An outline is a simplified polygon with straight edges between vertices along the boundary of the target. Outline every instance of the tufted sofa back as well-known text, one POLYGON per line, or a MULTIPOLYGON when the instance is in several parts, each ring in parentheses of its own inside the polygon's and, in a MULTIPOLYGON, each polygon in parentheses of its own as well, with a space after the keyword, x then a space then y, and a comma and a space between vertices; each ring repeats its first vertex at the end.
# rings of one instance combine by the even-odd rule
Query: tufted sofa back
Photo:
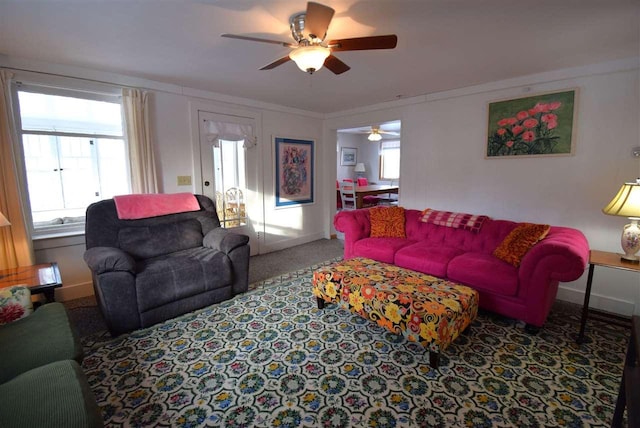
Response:
POLYGON ((466 252, 471 252, 492 253, 504 239, 518 224, 507 220, 497 220, 489 219, 484 222, 479 232, 475 233, 467 230, 459 229, 427 223, 421 221, 421 211, 408 209, 405 212, 405 228, 408 239, 419 241, 425 241, 434 244, 440 244, 460 249, 466 252))

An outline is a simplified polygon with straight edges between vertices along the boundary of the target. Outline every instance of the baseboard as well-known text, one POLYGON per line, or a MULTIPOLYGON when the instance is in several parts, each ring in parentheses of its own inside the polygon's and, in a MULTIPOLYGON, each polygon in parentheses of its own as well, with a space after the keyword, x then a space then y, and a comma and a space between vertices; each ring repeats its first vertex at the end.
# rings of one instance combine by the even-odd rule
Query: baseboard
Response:
POLYGON ((285 249, 295 246, 300 245, 317 240, 326 238, 323 232, 317 232, 312 234, 303 236, 297 238, 289 239, 285 239, 278 241, 274 243, 266 244, 261 247, 261 254, 268 253, 285 249))
POLYGON ((94 295, 93 286, 92 282, 85 282, 87 283, 82 283, 70 285, 62 285, 64 286, 55 290, 55 297, 56 301, 62 302, 77 299, 94 295))
MULTIPOLYGON (((589 307, 607 312, 624 316, 630 316, 634 313, 635 307, 635 303, 597 294, 592 292, 590 296, 589 307)), ((560 286, 557 295, 557 299, 560 300, 578 304, 582 306, 584 302, 584 291, 567 288, 560 286)))

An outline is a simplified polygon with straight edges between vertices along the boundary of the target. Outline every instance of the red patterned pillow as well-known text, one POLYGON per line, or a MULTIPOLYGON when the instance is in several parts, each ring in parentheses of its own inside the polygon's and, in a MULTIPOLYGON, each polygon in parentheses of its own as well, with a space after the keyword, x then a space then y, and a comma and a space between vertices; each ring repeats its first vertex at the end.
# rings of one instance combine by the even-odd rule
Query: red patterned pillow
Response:
POLYGON ((512 230, 497 248, 494 252, 494 256, 518 268, 522 259, 525 255, 533 246, 547 235, 550 229, 549 225, 526 223, 522 223, 512 230))
POLYGON ((393 237, 404 238, 406 237, 405 228, 405 209, 402 207, 378 207, 369 209, 371 229, 370 237, 393 237))
POLYGON ((477 233, 479 232, 484 222, 490 218, 484 215, 475 215, 464 213, 460 213, 434 210, 429 208, 422 211, 421 220, 422 222, 431 223, 436 225, 462 229, 477 233))

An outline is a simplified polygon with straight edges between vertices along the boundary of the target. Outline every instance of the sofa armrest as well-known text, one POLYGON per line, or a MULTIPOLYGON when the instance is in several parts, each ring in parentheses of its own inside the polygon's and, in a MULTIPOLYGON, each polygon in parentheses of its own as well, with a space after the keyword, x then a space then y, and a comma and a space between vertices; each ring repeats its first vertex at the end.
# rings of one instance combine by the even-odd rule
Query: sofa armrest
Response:
POLYGON ((344 258, 347 259, 352 258, 354 255, 353 245, 359 240, 370 237, 370 224, 369 209, 357 209, 357 210, 339 211, 334 218, 334 226, 337 231, 344 233, 344 258))
POLYGON ((130 255, 119 249, 114 247, 93 247, 84 252, 84 258, 85 261, 94 274, 98 275, 107 272, 113 272, 120 271, 129 272, 135 275, 135 268, 136 264, 134 259, 130 255))
POLYGON ((564 227, 556 227, 552 226, 546 238, 535 245, 523 258, 520 268, 520 278, 531 278, 537 275, 544 274, 548 280, 567 282, 576 280, 582 276, 589 262, 589 244, 583 233, 576 229, 564 227))
POLYGON ((249 236, 235 233, 221 227, 219 227, 208 232, 205 236, 202 245, 208 248, 215 249, 228 254, 235 249, 244 245, 247 245, 249 241, 249 236))
POLYGON ((551 227, 549 234, 529 251, 522 260, 519 270, 519 279, 520 287, 518 293, 521 299, 526 302, 528 308, 522 319, 529 324, 539 327, 543 325, 556 298, 559 282, 566 282, 578 280, 584 273, 589 259, 589 245, 584 235, 579 230, 563 227, 551 227))

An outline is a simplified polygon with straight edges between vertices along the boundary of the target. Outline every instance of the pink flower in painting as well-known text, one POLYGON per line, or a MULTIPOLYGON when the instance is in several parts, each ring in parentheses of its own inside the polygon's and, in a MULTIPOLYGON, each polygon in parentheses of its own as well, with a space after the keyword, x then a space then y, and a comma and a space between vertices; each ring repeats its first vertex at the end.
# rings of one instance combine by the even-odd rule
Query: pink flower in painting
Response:
POLYGON ((528 117, 529 115, 527 111, 521 111, 516 114, 516 118, 519 120, 522 120, 528 117))
POLYGON ((528 142, 532 142, 535 138, 535 134, 531 131, 527 131, 523 133, 522 137, 523 141, 528 142))
POLYGON ((553 120, 546 123, 548 129, 553 129, 557 127, 557 121, 553 120))
POLYGON ((529 129, 534 128, 538 125, 538 121, 537 120, 533 118, 529 118, 523 122, 524 127, 529 128, 529 129))
POLYGON ((555 101, 548 104, 548 109, 551 110, 555 110, 559 108, 562 104, 562 103, 558 101, 555 101))
POLYGON ((549 111, 550 111, 548 104, 542 103, 537 103, 533 108, 534 111, 536 111, 536 113, 545 113, 549 111))
POLYGON ((502 128, 501 128, 497 130, 497 134, 500 136, 502 136, 506 133, 506 129, 502 128))
POLYGON ((509 118, 505 118, 498 121, 497 124, 500 126, 512 125, 516 123, 517 123, 518 120, 515 118, 511 117, 509 118))
POLYGON ((516 136, 524 131, 524 127, 520 126, 521 125, 517 125, 512 127, 512 133, 516 136))
POLYGON ((547 123, 545 122, 557 121, 557 115, 556 115, 552 113, 548 113, 543 115, 542 114, 541 121, 547 123))
POLYGON ((510 140, 505 143, 507 147, 511 148, 514 144, 514 142, 510 140))

